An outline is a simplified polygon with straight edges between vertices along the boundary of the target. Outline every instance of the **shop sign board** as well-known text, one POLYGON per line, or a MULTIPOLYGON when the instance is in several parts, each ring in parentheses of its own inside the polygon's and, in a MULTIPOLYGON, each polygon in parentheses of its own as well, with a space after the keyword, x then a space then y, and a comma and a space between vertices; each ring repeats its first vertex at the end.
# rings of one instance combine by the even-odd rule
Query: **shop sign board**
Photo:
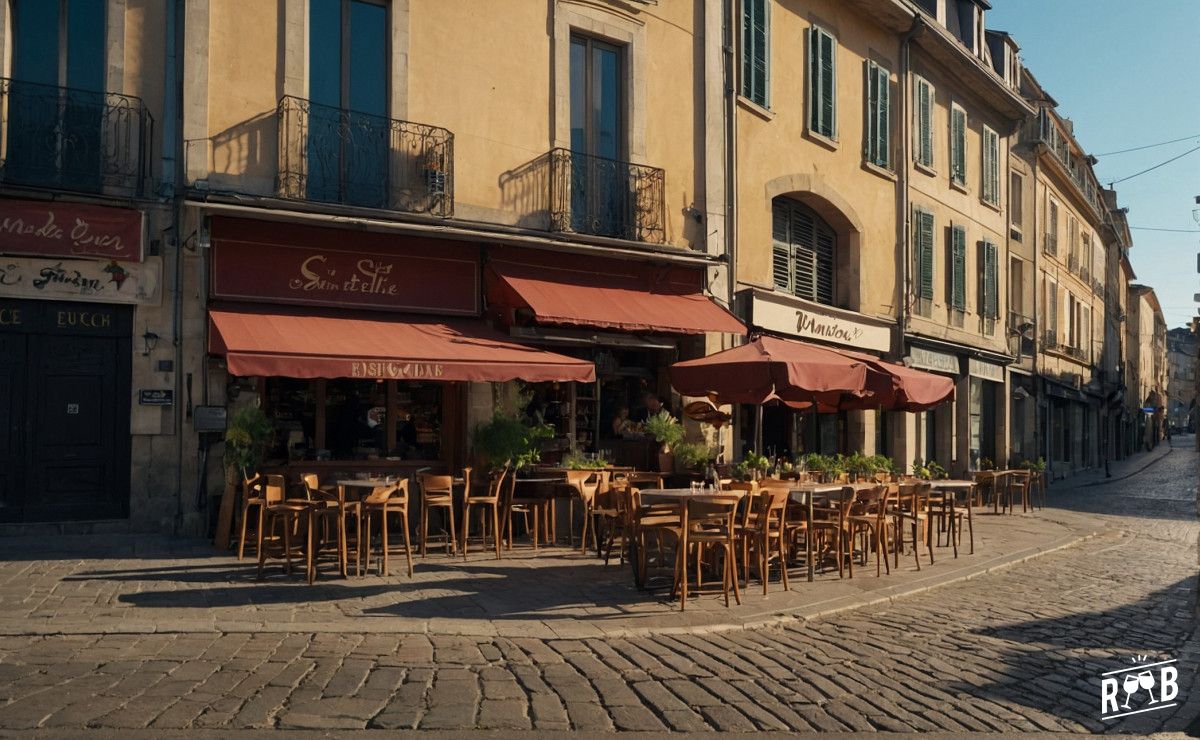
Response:
POLYGON ((410 248, 382 249, 375 247, 355 248, 353 232, 316 247, 217 239, 212 244, 212 295, 225 299, 313 306, 351 307, 425 313, 473 315, 479 314, 479 254, 446 241, 444 246, 414 245, 410 248))
POLYGON ((140 263, 143 258, 143 213, 138 210, 84 204, 0 199, 0 253, 68 257, 96 257, 140 263))
POLYGON ((139 389, 139 405, 158 406, 172 406, 174 403, 174 391, 170 389, 139 389))
POLYGON ((193 414, 193 429, 198 432, 207 432, 224 431, 227 427, 227 410, 225 406, 209 405, 203 405, 194 407, 193 414))
POLYGON ((911 346, 909 349, 910 367, 954 375, 958 375, 960 371, 959 358, 955 355, 931 350, 923 347, 911 346))
POLYGON ((874 321, 865 316, 788 296, 784 297, 769 296, 756 291, 751 294, 751 321, 756 326, 770 331, 793 335, 801 338, 879 352, 888 352, 891 348, 892 327, 888 322, 874 321))
POLYGON ((968 358, 968 372, 971 376, 998 383, 1004 383, 1004 370, 1003 366, 986 362, 973 358, 968 358))
POLYGON ((133 263, 114 260, 81 260, 0 256, 0 297, 79 300, 94 302, 158 305, 159 299, 159 263, 157 259, 143 263, 133 263))

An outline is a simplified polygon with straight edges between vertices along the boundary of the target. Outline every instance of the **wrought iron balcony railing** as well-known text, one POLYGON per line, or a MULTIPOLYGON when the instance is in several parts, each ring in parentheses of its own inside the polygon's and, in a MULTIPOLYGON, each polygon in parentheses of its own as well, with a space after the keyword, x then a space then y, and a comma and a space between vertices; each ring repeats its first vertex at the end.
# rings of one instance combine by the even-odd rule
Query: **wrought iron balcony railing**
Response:
POLYGON ((453 133, 443 128, 367 114, 324 105, 291 96, 282 97, 277 108, 279 131, 279 167, 277 190, 279 197, 446 216, 453 214, 453 133))
POLYGON ((574 152, 562 147, 550 151, 550 222, 552 230, 662 244, 665 240, 665 172, 661 169, 574 152))
POLYGON ((91 193, 109 192, 125 196, 143 195, 150 178, 150 152, 153 142, 153 119, 140 98, 108 92, 99 92, 0 78, 0 181, 16 185, 91 193))
POLYGON ((1032 355, 1035 350, 1034 343, 1036 328, 1036 324, 1032 318, 1019 312, 1009 310, 1008 315, 1008 325, 1009 347, 1011 352, 1019 357, 1032 355))

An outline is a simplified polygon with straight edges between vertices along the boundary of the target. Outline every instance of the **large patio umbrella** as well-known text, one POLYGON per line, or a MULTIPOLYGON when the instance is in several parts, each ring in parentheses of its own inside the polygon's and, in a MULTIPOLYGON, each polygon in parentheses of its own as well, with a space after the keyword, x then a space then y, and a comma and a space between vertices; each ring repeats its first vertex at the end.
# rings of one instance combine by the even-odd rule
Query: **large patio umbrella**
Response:
POLYGON ((675 363, 668 369, 672 385, 681 394, 702 397, 715 394, 721 403, 762 404, 773 400, 802 403, 838 401, 844 396, 859 397, 873 394, 872 387, 877 389, 891 386, 887 376, 862 361, 816 345, 768 336, 758 336, 749 343, 698 359, 675 363))
POLYGON ((913 412, 922 412, 933 408, 947 401, 953 401, 955 394, 955 385, 953 379, 926 372, 857 352, 839 349, 838 352, 851 358, 861 360, 873 368, 888 375, 891 380, 891 388, 878 406, 885 410, 913 412))

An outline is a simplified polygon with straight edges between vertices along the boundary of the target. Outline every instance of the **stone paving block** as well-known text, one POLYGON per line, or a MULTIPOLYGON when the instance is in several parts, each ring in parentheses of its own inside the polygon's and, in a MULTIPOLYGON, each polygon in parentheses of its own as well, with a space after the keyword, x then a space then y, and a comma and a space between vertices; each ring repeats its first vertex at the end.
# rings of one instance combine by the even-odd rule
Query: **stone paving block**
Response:
POLYGON ((605 710, 599 705, 591 702, 565 701, 565 707, 572 729, 586 731, 611 731, 614 727, 611 719, 605 710))
POLYGON ((502 700, 485 698, 480 704, 478 720, 476 726, 481 729, 499 729, 522 730, 531 728, 530 718, 527 713, 526 703, 523 697, 519 701, 511 699, 502 700))

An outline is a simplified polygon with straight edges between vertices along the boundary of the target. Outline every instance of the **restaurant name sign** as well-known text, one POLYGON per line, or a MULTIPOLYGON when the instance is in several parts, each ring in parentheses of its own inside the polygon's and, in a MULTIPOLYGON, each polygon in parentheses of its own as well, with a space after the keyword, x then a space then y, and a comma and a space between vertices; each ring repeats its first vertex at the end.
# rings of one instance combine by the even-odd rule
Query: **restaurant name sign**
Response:
POLYGON ((959 358, 955 355, 936 351, 912 345, 909 349, 910 367, 955 375, 959 375, 960 369, 959 358))
POLYGON ((213 236, 212 296, 245 301, 477 316, 479 296, 479 276, 477 248, 463 250, 462 245, 447 242, 439 246, 415 244, 408 248, 405 239, 394 239, 395 249, 355 248, 356 233, 348 232, 317 246, 286 245, 213 236))
POLYGON ((1000 383, 1004 383, 1004 370, 1003 366, 990 363, 973 358, 969 358, 968 363, 968 371, 969 375, 993 382, 1000 383))
POLYGON ((752 290, 745 294, 749 297, 751 322, 762 329, 844 346, 887 353, 891 348, 892 326, 887 322, 788 296, 752 290))
POLYGON ((0 200, 0 253, 68 257, 98 257, 140 263, 143 258, 142 242, 143 220, 141 211, 92 205, 15 200, 0 200))
POLYGON ((78 299, 108 303, 157 304, 159 300, 159 265, 156 259, 152 262, 139 264, 107 260, 42 259, 18 257, 0 257, 0 296, 51 299, 78 299))
POLYGON ((350 377, 355 378, 382 379, 441 379, 444 374, 444 365, 436 363, 379 361, 352 361, 350 377))

